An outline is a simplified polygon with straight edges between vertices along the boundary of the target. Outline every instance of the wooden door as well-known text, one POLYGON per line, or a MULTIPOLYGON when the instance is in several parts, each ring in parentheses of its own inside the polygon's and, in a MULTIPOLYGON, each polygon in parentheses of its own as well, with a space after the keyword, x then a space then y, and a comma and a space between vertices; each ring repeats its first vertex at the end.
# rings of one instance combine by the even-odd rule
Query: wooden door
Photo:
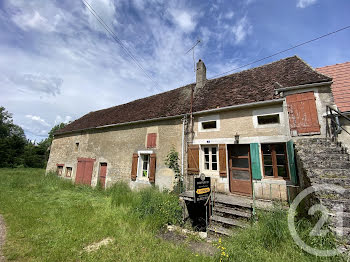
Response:
POLYGON ((91 185, 91 181, 92 177, 93 167, 95 159, 85 158, 78 158, 78 162, 77 167, 75 182, 77 184, 82 184, 91 185))
POLYGON ((105 188, 105 184, 107 169, 107 163, 102 163, 100 164, 99 177, 99 181, 102 188, 105 188))
POLYGON ((304 93, 289 95, 286 98, 287 104, 288 106, 289 122, 292 135, 297 135, 318 133, 320 132, 320 128, 315 100, 314 92, 307 92, 304 93))
POLYGON ((252 195, 252 179, 251 175, 250 152, 250 145, 229 145, 229 158, 230 188, 230 192, 239 194, 248 195, 252 195))

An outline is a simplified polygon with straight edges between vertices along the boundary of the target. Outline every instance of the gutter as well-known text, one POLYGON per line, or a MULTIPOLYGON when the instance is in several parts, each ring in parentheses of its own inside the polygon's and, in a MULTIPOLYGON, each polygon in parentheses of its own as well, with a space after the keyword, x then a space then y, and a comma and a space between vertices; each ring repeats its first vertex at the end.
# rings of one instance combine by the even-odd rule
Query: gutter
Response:
MULTIPOLYGON (((277 99, 265 101, 255 102, 243 104, 230 106, 219 108, 217 108, 206 110, 195 112, 193 112, 193 115, 199 115, 203 114, 219 112, 224 111, 235 109, 239 109, 243 108, 254 107, 269 105, 282 103, 284 100, 284 98, 279 98, 281 99, 277 99)), ((186 114, 179 114, 181 115, 170 116, 150 119, 133 121, 129 122, 113 124, 95 127, 89 128, 80 129, 71 131, 69 131, 57 134, 55 135, 62 135, 66 134, 73 133, 90 130, 96 130, 110 127, 114 127, 127 125, 143 123, 160 121, 165 120, 181 118, 186 116, 186 114)))
POLYGON ((334 82, 332 81, 327 81, 329 82, 324 82, 308 84, 295 86, 287 87, 276 88, 275 90, 275 94, 277 94, 281 92, 283 92, 302 89, 308 88, 317 87, 323 86, 330 85, 334 82))

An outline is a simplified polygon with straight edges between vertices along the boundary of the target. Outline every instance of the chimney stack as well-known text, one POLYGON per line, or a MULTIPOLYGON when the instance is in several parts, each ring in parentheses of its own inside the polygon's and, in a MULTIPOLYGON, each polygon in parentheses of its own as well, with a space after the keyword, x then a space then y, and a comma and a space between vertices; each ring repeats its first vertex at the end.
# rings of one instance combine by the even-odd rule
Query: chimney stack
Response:
POLYGON ((206 77, 206 67, 204 63, 200 58, 196 66, 196 84, 195 91, 196 91, 203 87, 205 84, 207 80, 206 77))

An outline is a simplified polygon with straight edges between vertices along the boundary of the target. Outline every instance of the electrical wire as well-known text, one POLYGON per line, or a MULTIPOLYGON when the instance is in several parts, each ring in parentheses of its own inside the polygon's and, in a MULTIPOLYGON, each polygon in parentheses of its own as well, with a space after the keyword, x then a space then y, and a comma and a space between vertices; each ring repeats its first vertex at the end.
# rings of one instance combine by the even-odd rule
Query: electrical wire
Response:
POLYGON ((143 67, 134 55, 128 49, 122 42, 118 37, 113 31, 104 21, 93 8, 89 3, 84 0, 81 0, 90 12, 98 21, 104 28, 112 37, 121 47, 123 50, 133 61, 144 73, 159 89, 159 85, 157 81, 153 79, 143 67))

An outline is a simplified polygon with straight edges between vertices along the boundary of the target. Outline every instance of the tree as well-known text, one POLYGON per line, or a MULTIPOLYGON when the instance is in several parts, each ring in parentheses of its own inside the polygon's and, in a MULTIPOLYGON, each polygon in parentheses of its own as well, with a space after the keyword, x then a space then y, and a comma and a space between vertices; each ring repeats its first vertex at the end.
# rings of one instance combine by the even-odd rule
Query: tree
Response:
POLYGON ((21 156, 22 156, 24 152, 25 146, 27 142, 23 129, 13 123, 12 116, 8 111, 6 111, 4 107, 0 107, 0 167, 14 167, 23 164, 23 160, 21 156))

